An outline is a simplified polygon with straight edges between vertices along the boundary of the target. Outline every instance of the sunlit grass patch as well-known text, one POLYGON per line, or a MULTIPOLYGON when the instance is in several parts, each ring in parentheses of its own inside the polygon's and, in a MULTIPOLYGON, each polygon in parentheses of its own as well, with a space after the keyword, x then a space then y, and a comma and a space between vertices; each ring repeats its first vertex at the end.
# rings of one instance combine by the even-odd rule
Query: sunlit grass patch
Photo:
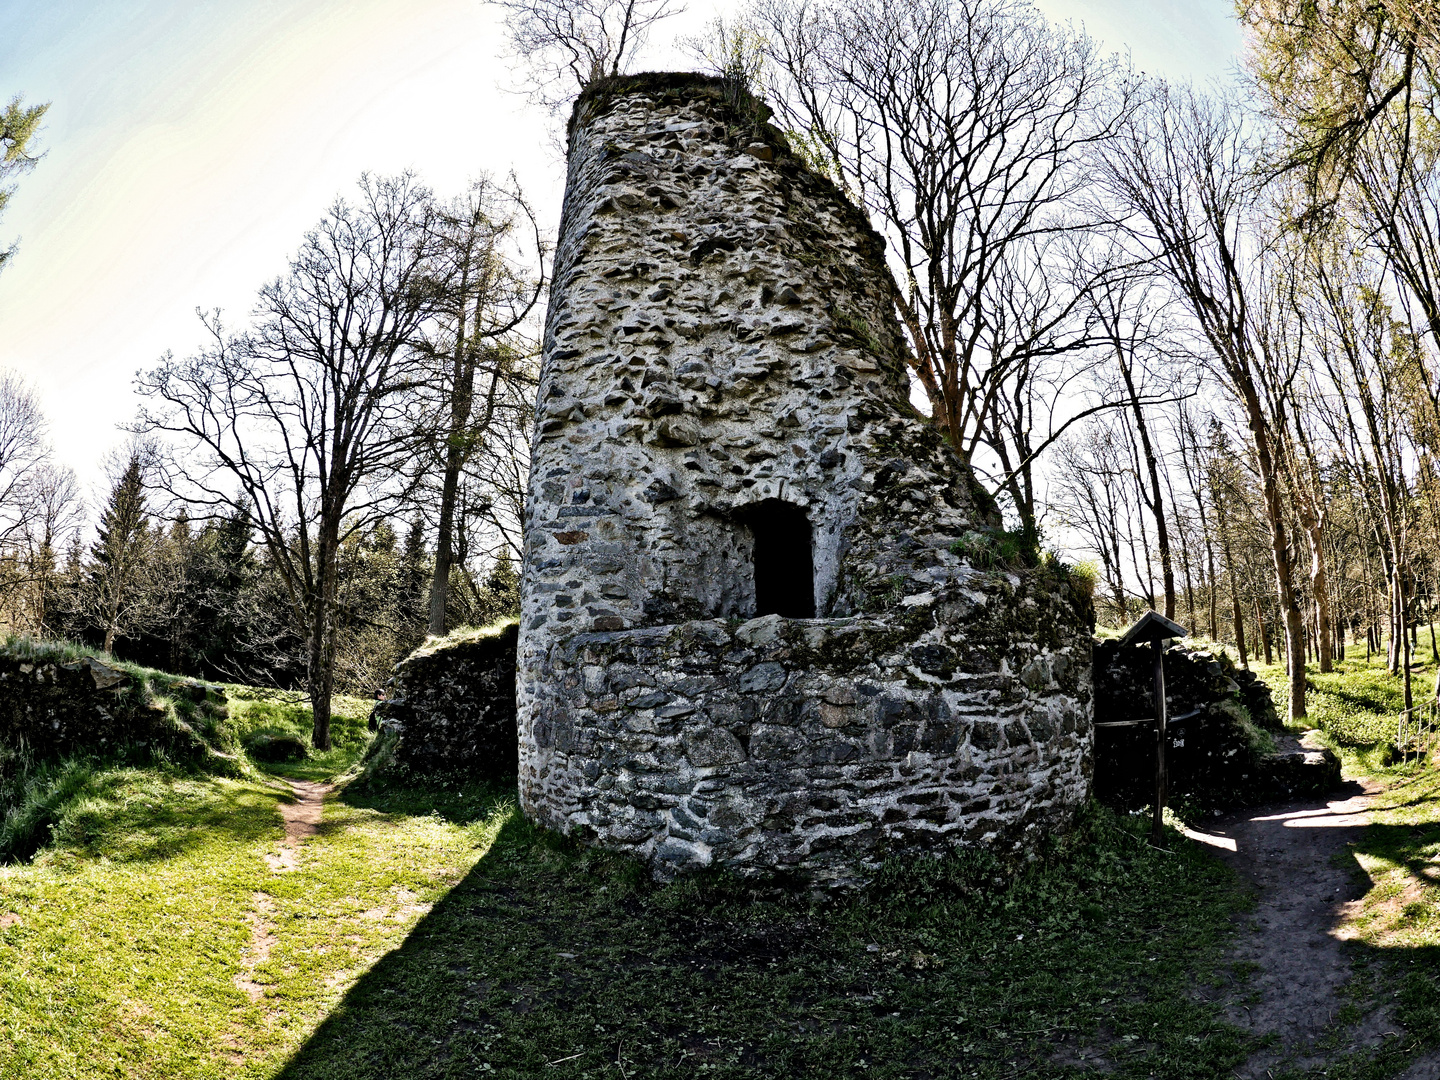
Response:
MULTIPOLYGON (((297 740, 309 748, 313 724, 313 713, 307 696, 303 693, 230 685, 226 689, 231 724, 241 747, 253 748, 260 739, 277 736, 297 740)), ((332 749, 318 752, 311 747, 300 760, 264 763, 264 771, 294 779, 321 780, 343 773, 363 756, 371 737, 367 725, 373 703, 367 699, 338 695, 332 698, 331 736, 332 749)))
POLYGON ((31 863, 0 868, 0 1070, 3 1077, 198 1077, 271 1076, 361 973, 405 938, 418 920, 483 856, 510 811, 492 801, 461 824, 436 815, 393 814, 332 802, 327 804, 319 835, 304 843, 296 872, 272 873, 264 859, 281 839, 280 789, 259 779, 228 779, 125 768, 102 774, 62 813, 53 844, 31 863))
MULTIPOLYGON (((1306 667, 1307 725, 1318 728, 1336 749, 1356 758, 1355 765, 1369 769, 1384 767, 1397 735, 1398 720, 1403 709, 1403 688, 1399 677, 1389 672, 1381 655, 1366 661, 1362 656, 1334 662, 1334 672, 1321 673, 1314 662, 1306 667)), ((1278 711, 1283 716, 1288 712, 1289 688, 1284 664, 1252 665, 1269 686, 1278 711)), ((1434 675, 1425 661, 1417 657, 1412 669, 1412 700, 1420 702, 1430 695, 1434 675)))

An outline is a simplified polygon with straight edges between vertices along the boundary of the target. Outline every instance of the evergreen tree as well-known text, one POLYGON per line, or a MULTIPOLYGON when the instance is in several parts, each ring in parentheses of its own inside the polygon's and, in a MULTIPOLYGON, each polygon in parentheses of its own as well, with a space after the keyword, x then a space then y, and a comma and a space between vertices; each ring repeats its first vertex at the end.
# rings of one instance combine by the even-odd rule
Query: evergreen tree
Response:
POLYGON ((96 624, 104 633, 104 651, 112 652, 116 636, 127 636, 142 628, 147 620, 149 603, 152 599, 146 578, 151 574, 150 556, 154 542, 144 495, 141 460, 138 454, 132 454, 124 471, 113 487, 100 523, 98 539, 91 549, 92 561, 88 572, 87 607, 96 624))
POLYGON ((432 570, 432 560, 425 543, 424 519, 417 513, 413 518, 407 534, 400 562, 398 615, 400 620, 397 629, 401 632, 406 650, 412 648, 424 638, 428 619, 428 591, 432 570))
POLYGON ((519 615, 519 593, 520 579, 508 552, 502 549, 495 559, 483 587, 476 591, 473 615, 475 625, 486 625, 519 615))
MULTIPOLYGON (((25 106, 21 97, 17 96, 0 110, 0 213, 4 209, 13 191, 13 180, 35 166, 38 160, 33 143, 49 105, 25 106)), ((6 264, 14 252, 13 244, 10 248, 0 249, 0 269, 6 264)))

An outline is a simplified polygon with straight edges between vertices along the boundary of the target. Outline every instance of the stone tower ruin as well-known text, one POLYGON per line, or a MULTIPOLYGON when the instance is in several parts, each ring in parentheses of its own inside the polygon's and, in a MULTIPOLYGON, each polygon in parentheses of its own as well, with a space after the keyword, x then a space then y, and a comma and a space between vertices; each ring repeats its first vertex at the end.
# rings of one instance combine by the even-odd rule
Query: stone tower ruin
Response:
POLYGON ((836 187, 799 161, 756 100, 700 75, 648 75, 609 80, 584 93, 572 118, 567 189, 544 342, 526 522, 518 669, 520 799, 525 813, 548 826, 645 859, 658 876, 709 865, 833 886, 859 882, 887 855, 967 844, 1027 847, 1044 831, 1064 826, 1087 794, 1091 766, 1090 649, 1086 609, 1060 568, 1016 568, 995 553, 996 509, 938 433, 909 405, 904 341, 888 295, 882 240, 836 187))

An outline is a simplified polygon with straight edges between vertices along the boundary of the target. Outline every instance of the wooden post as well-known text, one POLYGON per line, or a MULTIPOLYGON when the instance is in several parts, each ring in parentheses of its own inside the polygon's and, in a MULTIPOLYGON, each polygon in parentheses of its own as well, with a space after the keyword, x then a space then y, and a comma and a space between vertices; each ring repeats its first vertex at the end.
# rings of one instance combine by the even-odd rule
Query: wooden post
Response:
POLYGON ((1151 645, 1154 653, 1153 676, 1153 688, 1157 736, 1155 794, 1152 821, 1152 843, 1159 848, 1163 837, 1163 813, 1167 798, 1168 779, 1166 761, 1167 735, 1167 713, 1163 658, 1164 650, 1164 640, 1154 640, 1151 645))
POLYGON ((1153 650, 1153 692, 1156 730, 1155 795, 1153 804, 1152 843, 1159 848, 1163 837, 1163 815, 1168 795, 1168 777, 1166 760, 1167 742, 1167 712, 1163 662, 1165 641, 1187 635, 1185 628, 1152 610, 1144 615, 1121 639, 1121 647, 1150 643, 1153 650))

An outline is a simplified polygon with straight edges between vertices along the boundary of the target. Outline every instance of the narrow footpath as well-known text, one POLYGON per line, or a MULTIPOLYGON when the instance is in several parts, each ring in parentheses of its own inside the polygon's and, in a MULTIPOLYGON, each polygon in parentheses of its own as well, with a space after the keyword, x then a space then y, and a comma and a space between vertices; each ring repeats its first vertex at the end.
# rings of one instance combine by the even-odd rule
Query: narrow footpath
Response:
MULTIPOLYGON (((1220 818, 1203 833, 1187 832, 1192 838, 1218 848, 1223 858, 1257 888, 1256 904, 1237 940, 1230 960, 1254 971, 1227 1010, 1231 1022, 1260 1036, 1273 1036, 1270 1045, 1255 1054, 1237 1071, 1235 1076, 1262 1080, 1292 1068, 1309 1069, 1357 1048, 1373 1046, 1398 1029, 1387 1007, 1376 1008, 1341 1030, 1335 1024, 1346 1001, 1341 992, 1354 973, 1343 932, 1347 916, 1366 893, 1369 883, 1350 850, 1369 821, 1369 806, 1382 786, 1369 779, 1349 783, 1326 799, 1235 811, 1220 818)), ((1402 1075, 1403 1080, 1440 1080, 1440 1054, 1431 1053, 1415 1061, 1402 1075)))

